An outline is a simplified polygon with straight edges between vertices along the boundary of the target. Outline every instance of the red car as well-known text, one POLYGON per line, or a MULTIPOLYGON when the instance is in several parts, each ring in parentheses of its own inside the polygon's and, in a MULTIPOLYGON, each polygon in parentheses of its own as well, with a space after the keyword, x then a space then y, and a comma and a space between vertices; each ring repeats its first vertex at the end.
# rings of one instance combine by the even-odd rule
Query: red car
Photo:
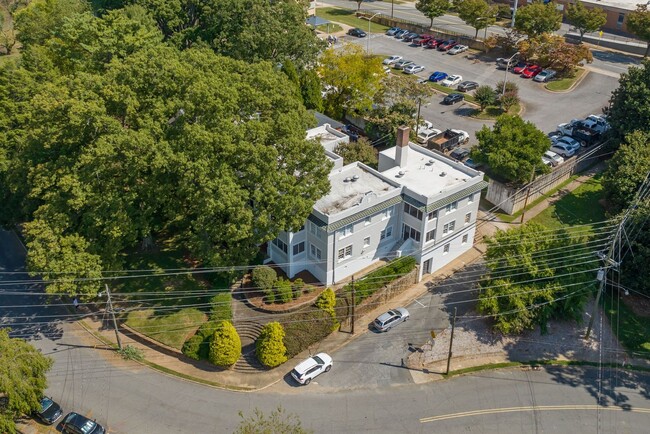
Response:
POLYGON ((440 51, 447 51, 459 43, 453 40, 449 40, 440 44, 437 48, 440 51))
POLYGON ((424 44, 425 48, 435 48, 445 41, 442 39, 436 38, 432 38, 434 39, 430 39, 424 44))
POLYGON ((426 44, 429 40, 433 39, 432 35, 425 34, 421 34, 420 36, 412 41, 412 44, 417 46, 421 46, 426 44))
POLYGON ((530 65, 522 71, 521 76, 524 78, 533 78, 543 70, 543 68, 537 65, 530 65))
POLYGON ((532 65, 524 62, 518 62, 512 70, 513 73, 517 74, 521 74, 524 70, 530 66, 532 65))

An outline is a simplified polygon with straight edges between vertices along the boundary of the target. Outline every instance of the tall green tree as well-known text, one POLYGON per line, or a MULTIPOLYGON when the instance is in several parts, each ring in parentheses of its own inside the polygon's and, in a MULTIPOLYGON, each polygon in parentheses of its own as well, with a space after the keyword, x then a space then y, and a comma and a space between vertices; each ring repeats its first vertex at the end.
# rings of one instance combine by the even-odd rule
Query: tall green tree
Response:
POLYGON ((640 186, 650 171, 650 128, 644 132, 638 131, 628 134, 623 142, 610 161, 603 177, 603 188, 611 214, 617 214, 631 205, 640 186))
POLYGON ((567 7, 566 17, 568 22, 578 30, 580 34, 580 40, 581 44, 585 33, 590 33, 600 29, 606 22, 607 18, 607 13, 603 10, 597 7, 588 8, 579 0, 577 0, 575 4, 568 4, 567 7))
POLYGON ((18 39, 24 47, 42 44, 51 37, 53 32, 62 26, 66 19, 90 10, 89 3, 84 0, 34 0, 26 7, 19 10, 15 16, 15 27, 18 32, 18 39))
POLYGON ((493 172, 502 176, 505 180, 522 184, 530 181, 534 173, 547 171, 548 169, 541 160, 542 155, 549 148, 550 144, 549 138, 531 122, 525 121, 518 116, 506 115, 501 115, 497 119, 492 129, 486 126, 476 133, 479 144, 472 151, 472 158, 478 162, 488 164, 493 172))
POLYGON ((619 85, 612 93, 607 111, 609 122, 611 126, 610 134, 619 144, 629 134, 635 131, 640 131, 644 132, 650 130, 650 105, 646 102, 650 101, 650 60, 646 59, 638 66, 633 66, 620 76, 619 85))
POLYGON ((0 404, 0 432, 12 434, 17 432, 15 424, 16 419, 40 409, 40 400, 47 386, 47 380, 46 375, 53 363, 52 359, 45 356, 33 346, 21 339, 11 338, 9 334, 10 329, 4 328, 0 330, 0 394, 2 398, 0 404))
POLYGON ((546 4, 539 0, 535 0, 533 3, 519 9, 516 11, 515 29, 525 34, 529 37, 535 37, 545 33, 551 33, 560 29, 562 18, 562 13, 555 8, 555 3, 551 2, 546 4))
POLYGON ((520 41, 518 45, 518 50, 524 60, 535 63, 543 67, 550 67, 557 71, 560 76, 572 76, 575 72, 576 66, 582 62, 590 63, 594 60, 590 49, 586 46, 567 43, 563 37, 558 35, 547 33, 543 34, 520 41))
POLYGON ((626 26, 628 30, 634 34, 640 39, 646 42, 647 46, 644 54, 644 58, 647 58, 650 51, 650 8, 648 4, 638 4, 636 10, 628 14, 626 26))
POLYGON ((582 240, 562 229, 550 235, 546 227, 535 223, 528 223, 521 227, 506 231, 499 231, 487 241, 486 262, 488 270, 479 283, 480 291, 477 308, 480 312, 492 316, 494 321, 494 328, 504 334, 518 334, 539 324, 543 333, 550 318, 580 320, 586 300, 594 286, 593 273, 591 269, 598 264, 598 257, 585 261, 584 257, 592 253, 591 249, 582 240), (577 256, 582 259, 570 259, 577 256))
POLYGON ((484 85, 477 88, 474 94, 476 100, 479 104, 482 111, 489 106, 495 104, 497 97, 495 90, 491 86, 484 85))
POLYGON ((304 68, 300 75, 300 89, 304 105, 307 109, 319 111, 323 111, 323 99, 321 93, 322 86, 318 75, 313 68, 304 68))
POLYGON ((650 204, 647 200, 634 210, 632 210, 629 227, 635 229, 628 239, 629 245, 629 251, 625 256, 622 264, 620 276, 622 285, 650 297, 650 268, 646 265, 650 263, 650 204))
POLYGON ((430 27, 432 27, 434 19, 443 15, 448 11, 451 6, 450 0, 418 0, 415 5, 416 9, 422 13, 422 14, 430 19, 430 27))
POLYGON ((497 10, 496 6, 490 5, 486 0, 458 0, 455 4, 460 18, 467 24, 475 29, 475 38, 477 38, 479 30, 486 28, 496 22, 496 18, 497 10))
POLYGON ((321 57, 318 71, 322 83, 326 88, 326 93, 324 105, 327 113, 335 118, 342 119, 345 113, 349 111, 363 111, 371 109, 374 96, 381 90, 384 74, 381 66, 382 62, 381 58, 367 56, 362 47, 354 44, 348 44, 340 49, 327 49, 321 57))
POLYGON ((360 137, 357 141, 339 144, 334 151, 338 155, 344 158, 344 164, 348 164, 357 161, 361 162, 371 167, 376 168, 378 160, 377 153, 368 139, 364 137, 360 137))

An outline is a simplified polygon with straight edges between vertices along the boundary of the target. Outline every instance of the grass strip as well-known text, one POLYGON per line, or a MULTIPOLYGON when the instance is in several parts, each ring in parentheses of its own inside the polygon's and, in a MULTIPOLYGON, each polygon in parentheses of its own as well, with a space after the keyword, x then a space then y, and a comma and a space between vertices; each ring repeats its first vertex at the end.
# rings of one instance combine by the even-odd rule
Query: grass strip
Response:
POLYGON ((579 79, 580 79, 585 72, 585 70, 581 68, 577 68, 574 76, 548 82, 545 86, 547 90, 554 91, 565 91, 569 89, 579 79))
MULTIPOLYGON (((323 8, 318 8, 316 12, 317 17, 323 18, 335 23, 338 23, 353 27, 357 27, 367 32, 368 30, 368 19, 356 18, 355 11, 331 7, 325 7, 323 8)), ((374 22, 370 22, 370 33, 384 33, 389 27, 374 22)))

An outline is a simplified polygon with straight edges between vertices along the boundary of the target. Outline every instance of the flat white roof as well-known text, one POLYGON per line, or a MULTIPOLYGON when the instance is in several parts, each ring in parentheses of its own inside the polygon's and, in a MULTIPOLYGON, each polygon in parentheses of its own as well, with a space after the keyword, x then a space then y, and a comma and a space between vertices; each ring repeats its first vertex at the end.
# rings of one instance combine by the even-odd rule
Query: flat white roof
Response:
MULTIPOLYGON (((459 170, 458 164, 447 158, 427 150, 413 143, 409 143, 407 162, 405 167, 396 166, 380 173, 388 178, 402 185, 418 194, 431 198, 466 183, 474 178, 470 170, 459 170)), ((396 146, 380 152, 385 156, 394 160, 396 156, 396 146)))
POLYGON ((389 183, 376 174, 368 170, 357 162, 356 162, 335 170, 330 173, 329 177, 331 188, 330 192, 315 203, 314 208, 318 211, 326 215, 334 215, 354 207, 360 206, 367 198, 370 202, 377 203, 373 199, 395 190, 400 190, 399 186, 389 183))
POLYGON ((596 7, 603 9, 605 7, 611 7, 626 10, 636 10, 638 4, 643 4, 646 2, 642 0, 584 0, 585 5, 596 7))
POLYGON ((341 141, 348 142, 349 138, 346 134, 334 129, 329 124, 325 124, 308 130, 306 136, 307 140, 315 139, 319 140, 322 146, 328 151, 333 152, 337 144, 341 141))

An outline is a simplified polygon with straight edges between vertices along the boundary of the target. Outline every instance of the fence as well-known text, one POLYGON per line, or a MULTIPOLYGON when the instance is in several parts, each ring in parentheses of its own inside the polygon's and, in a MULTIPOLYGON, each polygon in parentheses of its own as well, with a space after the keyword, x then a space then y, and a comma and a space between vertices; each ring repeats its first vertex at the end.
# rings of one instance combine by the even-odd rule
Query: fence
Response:
POLYGON ((453 39, 462 44, 481 51, 485 51, 485 45, 483 41, 475 39, 466 35, 448 30, 435 27, 430 27, 425 24, 385 15, 381 13, 377 14, 367 10, 361 10, 357 12, 357 16, 368 19, 374 15, 372 21, 389 27, 397 27, 414 32, 430 34, 437 38, 446 39, 453 39))
POLYGON ((524 187, 507 185, 490 178, 486 198, 488 201, 494 204, 507 214, 512 215, 523 209, 526 202, 526 198, 528 195, 528 204, 552 190, 572 176, 587 169, 602 159, 609 153, 603 152, 607 143, 603 143, 590 150, 586 153, 576 158, 571 158, 551 172, 536 178, 529 184, 524 187))

